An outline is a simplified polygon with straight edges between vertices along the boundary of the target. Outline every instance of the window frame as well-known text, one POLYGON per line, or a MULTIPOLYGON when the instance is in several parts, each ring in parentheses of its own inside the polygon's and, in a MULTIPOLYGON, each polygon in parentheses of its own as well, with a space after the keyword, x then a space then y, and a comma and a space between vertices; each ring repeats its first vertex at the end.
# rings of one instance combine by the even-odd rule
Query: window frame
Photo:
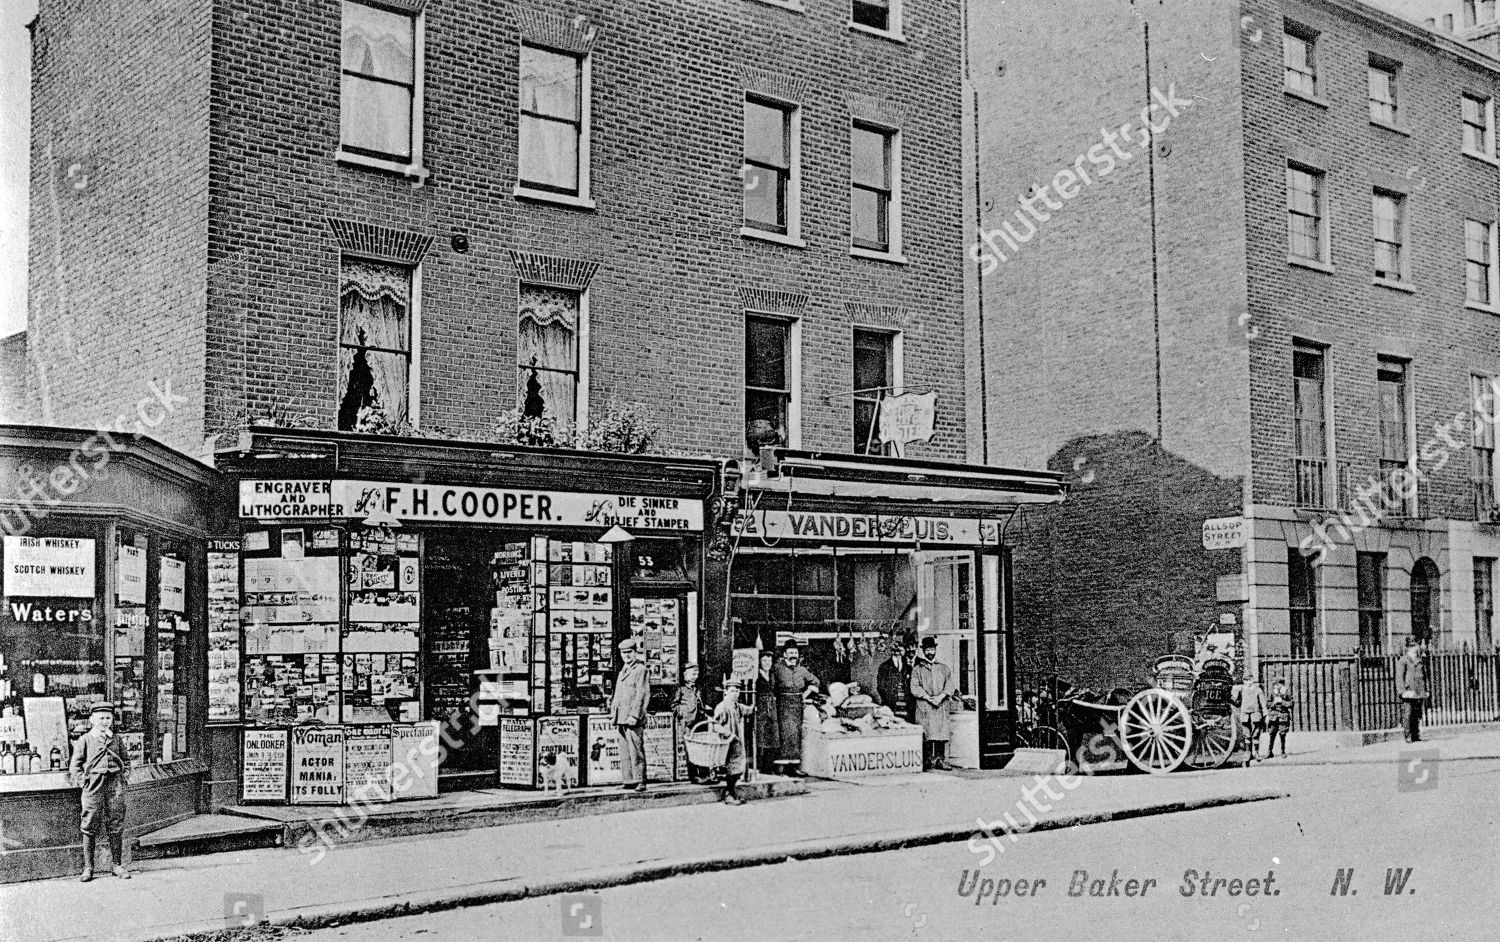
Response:
POLYGON ((1500 466, 1497 461, 1497 447, 1500 443, 1500 422, 1495 405, 1500 403, 1500 380, 1493 376, 1475 373, 1470 376, 1470 410, 1474 418, 1471 422, 1471 447, 1470 480, 1475 521, 1489 522, 1492 512, 1500 516, 1500 466), (1481 399, 1487 396, 1490 403, 1488 408, 1481 406, 1481 399))
POLYGON ((1494 131, 1494 97, 1466 92, 1460 94, 1460 116, 1463 139, 1461 146, 1462 154, 1491 162, 1496 161, 1496 145, 1494 131), (1477 150, 1468 146, 1468 130, 1477 127, 1481 128, 1485 145, 1477 150), (1471 102, 1478 105, 1483 125, 1472 124, 1465 112, 1465 106, 1471 102))
MULTIPOLYGON (((340 21, 340 127, 337 138, 336 159, 339 163, 396 173, 423 182, 431 175, 424 166, 425 58, 425 8, 415 12, 393 8, 371 0, 340 0, 339 9, 340 21), (411 18, 413 22, 413 78, 410 103, 410 158, 404 160, 396 155, 380 155, 357 148, 352 149, 343 141, 342 120, 343 97, 341 80, 347 74, 343 67, 342 28, 344 9, 349 3, 411 18)), ((389 84, 400 84, 372 77, 356 76, 366 80, 389 84)))
POLYGON ((1322 647, 1321 626, 1319 566, 1296 546, 1288 546, 1288 577, 1287 581, 1289 624, 1289 649, 1291 656, 1313 657, 1318 655, 1322 647), (1305 596, 1305 603, 1293 591, 1293 572, 1300 570, 1305 596), (1306 623, 1306 631, 1299 631, 1299 614, 1306 623))
POLYGON ((1388 485, 1390 477, 1399 469, 1415 476, 1417 456, 1414 428, 1414 406, 1412 365, 1409 359, 1382 355, 1377 357, 1377 460, 1381 473, 1381 482, 1387 486, 1383 492, 1388 495, 1387 506, 1396 510, 1403 516, 1411 516, 1419 509, 1412 506, 1417 499, 1407 500, 1394 488, 1388 485), (1385 387, 1393 382, 1386 375, 1399 373, 1397 392, 1399 399, 1399 424, 1394 430, 1394 435, 1399 436, 1400 456, 1387 458, 1388 445, 1392 442, 1392 429, 1387 423, 1383 406, 1385 387))
POLYGON ((1283 26, 1283 84, 1284 90, 1298 96, 1318 100, 1321 82, 1318 70, 1317 48, 1318 32, 1293 21, 1285 20, 1283 26), (1308 70, 1294 69, 1287 61, 1287 40, 1293 40, 1303 44, 1306 50, 1305 62, 1308 70), (1312 88, 1308 89, 1297 87, 1289 80, 1293 74, 1306 77, 1312 88))
POLYGON ((1389 583, 1387 576, 1389 565, 1387 552, 1356 551, 1355 557, 1356 581, 1356 601, 1360 647, 1362 652, 1378 654, 1383 649, 1389 625, 1386 593, 1389 583), (1367 564, 1376 576, 1374 584, 1367 587, 1365 580, 1367 564))
POLYGON ((860 439, 859 405, 861 389, 854 386, 861 335, 883 337, 886 344, 887 368, 887 387, 885 391, 888 396, 901 395, 903 391, 904 353, 904 337, 902 331, 856 324, 851 327, 851 387, 854 398, 852 419, 853 453, 860 455, 885 455, 885 443, 880 440, 878 433, 879 406, 877 402, 871 416, 871 429, 867 431, 867 439, 879 446, 872 450, 865 449, 860 439))
POLYGON ((1401 120, 1401 94, 1400 85, 1401 69, 1400 64, 1372 54, 1367 65, 1367 93, 1370 123, 1393 130, 1403 131, 1401 120), (1369 85, 1377 73, 1387 78, 1388 99, 1377 99, 1369 85), (1389 117, 1377 112, 1389 111, 1389 117))
POLYGON ((1495 600, 1494 582, 1497 559, 1493 557, 1475 556, 1472 558, 1473 568, 1473 583, 1475 630, 1475 651, 1481 654, 1494 652, 1495 636, 1494 632, 1495 600))
MULTIPOLYGON (((749 400, 751 393, 773 394, 786 396, 786 426, 783 447, 794 449, 801 447, 801 414, 802 410, 801 383, 801 356, 802 324, 801 319, 764 311, 746 310, 744 317, 744 345, 742 360, 744 374, 741 388, 743 417, 742 428, 747 427, 750 420, 749 400), (752 386, 749 382, 750 352, 748 333, 751 320, 777 324, 785 329, 786 389, 752 386)), ((742 432, 742 447, 750 453, 748 442, 744 442, 742 432)))
POLYGON ((857 119, 851 122, 851 155, 850 178, 851 199, 850 214, 851 255, 881 261, 904 262, 902 231, 903 204, 901 131, 897 128, 857 119), (853 171, 853 133, 860 130, 882 136, 885 142, 885 160, 887 180, 887 190, 879 191, 855 182, 853 171), (883 192, 885 198, 884 215, 887 244, 883 248, 859 243, 854 228, 852 197, 856 190, 870 192, 883 192))
POLYGON ((592 76, 593 54, 557 48, 523 39, 517 43, 517 56, 516 181, 511 194, 516 198, 550 203, 582 209, 597 209, 592 192, 591 160, 592 148, 592 76), (560 123, 575 123, 545 115, 530 113, 524 108, 519 73, 522 51, 527 47, 550 54, 572 58, 577 61, 578 100, 577 139, 577 191, 573 192, 540 184, 527 183, 521 176, 523 142, 522 118, 529 117, 560 123))
POLYGON ((1496 297, 1500 292, 1500 247, 1497 243, 1497 228, 1496 223, 1464 217, 1464 253, 1465 273, 1464 286, 1466 307, 1492 312, 1500 310, 1496 297), (1474 259, 1470 254, 1471 241, 1468 230, 1471 225, 1484 227, 1485 234, 1486 258, 1482 261, 1474 259), (1483 266, 1486 297, 1481 299, 1475 298, 1471 293, 1470 266, 1483 266))
POLYGON ((1326 171, 1292 160, 1286 162, 1286 205, 1288 242, 1287 246, 1289 262, 1327 269, 1331 269, 1328 184, 1326 171), (1295 250, 1293 218, 1311 218, 1316 220, 1316 233, 1317 257, 1298 254, 1295 250), (1310 216, 1296 211, 1292 206, 1293 176, 1297 173, 1307 175, 1313 183, 1313 208, 1316 215, 1310 216))
MULTIPOLYGON (((784 225, 768 228, 761 224, 751 222, 744 213, 745 206, 742 200, 741 235, 799 248, 806 247, 801 230, 802 162, 801 144, 802 106, 798 103, 757 92, 746 91, 744 95, 744 108, 753 104, 783 112, 783 132, 788 160, 782 197, 784 225)), ((741 178, 748 192, 748 174, 751 167, 780 174, 781 168, 758 161, 751 162, 748 153, 748 140, 742 138, 741 157, 741 178)))
MULTIPOLYGON (((410 306, 407 313, 408 349, 405 353, 407 360, 407 422, 414 428, 420 428, 421 386, 422 268, 421 262, 409 265, 350 252, 344 252, 339 255, 339 282, 342 282, 344 261, 349 260, 407 269, 409 273, 410 306)), ((340 292, 336 300, 339 311, 337 326, 334 367, 336 396, 334 409, 338 411, 338 401, 344 393, 344 378, 341 374, 337 352, 349 347, 342 339, 342 297, 340 292)), ((367 350, 383 353, 401 353, 402 351, 366 346, 367 350)))
POLYGON ((1390 283, 1405 287, 1410 285, 1409 216, 1406 194, 1376 187, 1372 191, 1372 260, 1373 277, 1377 283, 1390 283), (1378 231, 1379 221, 1377 209, 1383 199, 1389 201, 1394 208, 1395 218, 1395 241, 1382 239, 1378 231), (1394 273, 1385 273, 1378 267, 1379 249, 1383 245, 1394 248, 1396 267, 1394 273))
POLYGON ((857 22, 855 16, 855 9, 858 4, 879 5, 883 0, 847 0, 849 13, 848 27, 853 30, 904 43, 904 0, 885 0, 887 12, 887 27, 882 29, 857 22))
MULTIPOLYGON (((590 335, 589 312, 589 290, 562 287, 532 282, 521 279, 517 281, 515 322, 516 338, 516 362, 518 390, 517 409, 524 403, 524 396, 519 394, 520 382, 519 371, 530 368, 520 363, 520 346, 521 304, 524 290, 527 286, 556 291, 566 291, 577 295, 578 301, 577 313, 578 321, 574 341, 575 353, 574 384, 574 413, 569 424, 579 440, 587 433, 589 414, 589 349, 590 335)), ((565 373, 570 371, 545 368, 548 373, 565 373)))

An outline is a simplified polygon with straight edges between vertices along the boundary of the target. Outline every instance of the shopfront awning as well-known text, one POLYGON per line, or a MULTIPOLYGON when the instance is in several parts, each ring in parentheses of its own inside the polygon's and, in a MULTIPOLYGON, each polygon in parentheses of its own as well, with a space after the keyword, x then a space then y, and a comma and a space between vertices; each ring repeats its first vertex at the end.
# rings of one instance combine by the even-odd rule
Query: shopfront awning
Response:
POLYGON ((1060 473, 1032 472, 932 461, 825 454, 765 448, 759 463, 745 469, 742 484, 746 499, 738 519, 738 532, 745 537, 894 545, 910 544, 995 545, 1004 539, 1002 523, 1023 506, 1057 504, 1067 493, 1060 473))

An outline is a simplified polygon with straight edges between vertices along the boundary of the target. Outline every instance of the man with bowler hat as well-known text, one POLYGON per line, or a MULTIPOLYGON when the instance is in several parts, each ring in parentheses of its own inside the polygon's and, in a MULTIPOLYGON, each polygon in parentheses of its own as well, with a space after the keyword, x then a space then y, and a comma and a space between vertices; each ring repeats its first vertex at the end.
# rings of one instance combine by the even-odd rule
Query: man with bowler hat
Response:
POLYGON ((123 849, 126 812, 126 788, 129 764, 119 736, 113 732, 114 706, 106 701, 93 705, 90 714, 91 729, 74 743, 69 768, 69 781, 81 790, 81 825, 85 862, 80 882, 92 881, 99 832, 104 831, 107 835, 112 857, 114 875, 121 879, 130 879, 124 860, 123 849))
POLYGON ((620 643, 619 647, 624 663, 617 677, 611 704, 611 716, 621 741, 623 789, 631 791, 646 792, 646 767, 644 741, 650 687, 638 640, 631 638, 620 643))
POLYGON ((924 770, 934 769, 944 771, 952 769, 946 760, 947 745, 951 737, 950 702, 956 694, 950 667, 936 660, 938 643, 935 637, 929 635, 921 641, 921 656, 911 672, 910 692, 915 701, 915 718, 924 730, 924 770))

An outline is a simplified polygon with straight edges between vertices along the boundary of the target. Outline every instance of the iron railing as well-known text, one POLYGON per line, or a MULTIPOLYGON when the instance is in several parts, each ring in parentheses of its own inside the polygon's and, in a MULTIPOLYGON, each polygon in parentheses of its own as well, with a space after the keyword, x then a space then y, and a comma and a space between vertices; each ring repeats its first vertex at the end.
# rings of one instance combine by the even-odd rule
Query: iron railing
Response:
MULTIPOLYGON (((1276 679, 1286 679, 1293 702, 1292 729, 1317 732, 1392 729, 1401 723, 1401 699, 1397 684, 1399 654, 1370 653, 1320 657, 1267 657, 1260 660, 1259 669, 1262 686, 1269 693, 1276 679)), ((1466 650, 1433 652, 1424 657, 1428 694, 1423 724, 1437 726, 1500 720, 1500 653, 1466 650)))

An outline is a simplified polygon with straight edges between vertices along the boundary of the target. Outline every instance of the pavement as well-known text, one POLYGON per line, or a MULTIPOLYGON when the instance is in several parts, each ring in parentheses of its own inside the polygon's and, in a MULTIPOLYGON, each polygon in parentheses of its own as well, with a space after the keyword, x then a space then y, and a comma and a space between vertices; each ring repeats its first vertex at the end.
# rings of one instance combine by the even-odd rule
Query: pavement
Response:
POLYGON ((264 849, 144 862, 129 881, 101 877, 84 886, 69 878, 0 886, 0 938, 12 942, 54 942, 67 939, 147 940, 263 922, 312 927, 613 886, 692 873, 967 840, 982 819, 1000 835, 1006 814, 1022 829, 1049 829, 1280 797, 1282 792, 1229 771, 1161 776, 1130 775, 1086 777, 1071 791, 1050 779, 1055 802, 1037 791, 1038 778, 969 772, 890 775, 853 782, 814 781, 806 795, 759 800, 735 808, 717 803, 631 811, 303 849, 264 849))

